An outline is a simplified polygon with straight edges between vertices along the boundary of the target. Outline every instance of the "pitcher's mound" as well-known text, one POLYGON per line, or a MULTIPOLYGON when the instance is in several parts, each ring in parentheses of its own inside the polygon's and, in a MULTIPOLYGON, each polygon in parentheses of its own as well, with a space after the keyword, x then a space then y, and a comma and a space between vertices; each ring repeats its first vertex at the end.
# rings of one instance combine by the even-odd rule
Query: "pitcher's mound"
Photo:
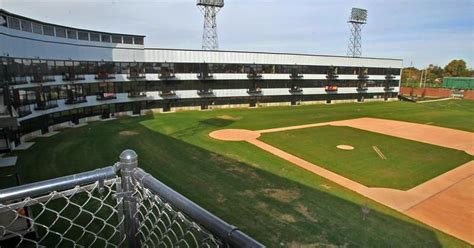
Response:
POLYGON ((336 146, 338 149, 345 150, 353 150, 356 149, 352 146, 348 145, 338 145, 336 146))

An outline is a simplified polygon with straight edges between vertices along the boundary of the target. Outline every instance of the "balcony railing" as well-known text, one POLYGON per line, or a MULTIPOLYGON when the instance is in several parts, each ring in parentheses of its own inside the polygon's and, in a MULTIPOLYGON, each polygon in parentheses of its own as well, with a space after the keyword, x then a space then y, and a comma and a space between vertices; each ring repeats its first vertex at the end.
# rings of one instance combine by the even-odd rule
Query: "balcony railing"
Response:
POLYGON ((120 161, 111 166, 76 174, 0 190, 0 218, 5 221, 0 222, 0 240, 11 243, 15 247, 47 247, 52 245, 60 247, 214 247, 265 247, 235 227, 225 222, 175 191, 138 167, 138 156, 133 150, 126 150, 120 154, 120 161))
POLYGON ((110 74, 106 72, 100 72, 96 74, 95 79, 98 80, 103 80, 114 79, 116 78, 114 74, 110 74))
POLYGON ((163 71, 163 69, 159 76, 159 79, 163 80, 167 80, 174 79, 176 78, 175 73, 172 71, 163 71))
POLYGON ((128 97, 130 98, 134 98, 145 97, 147 96, 145 91, 129 91, 128 93, 128 97))
POLYGON ((65 101, 65 104, 69 105, 83 103, 87 102, 86 96, 82 95, 78 95, 80 96, 70 96, 69 98, 69 95, 65 101))
POLYGON ((117 98, 115 93, 100 93, 98 94, 96 99, 99 101, 108 100, 112 100, 117 98))
POLYGON ((368 87, 366 86, 358 86, 357 89, 358 92, 366 92, 368 89, 368 87))
POLYGON ((35 106, 35 110, 45 110, 54 108, 58 107, 57 100, 49 100, 45 101, 37 101, 35 106))
POLYGON ((389 75, 386 75, 385 79, 388 80, 394 80, 395 78, 395 76, 391 74, 387 74, 389 75))
POLYGON ((261 79, 262 79, 262 73, 260 72, 255 71, 251 71, 247 74, 247 78, 250 79, 256 80, 261 79))
POLYGON ((130 71, 129 75, 126 77, 129 79, 144 79, 146 78, 146 74, 144 72, 134 71, 130 71))
POLYGON ((42 75, 39 74, 31 76, 31 83, 40 83, 53 82, 55 81, 55 77, 54 76, 46 75, 42 75))
POLYGON ((176 96, 176 92, 173 90, 162 90, 164 91, 160 91, 159 95, 163 97, 169 97, 176 96))
POLYGON ((214 78, 212 74, 212 73, 207 72, 203 72, 198 74, 197 73, 197 78, 200 80, 210 80, 214 78))
POLYGON ((28 82, 27 78, 24 76, 12 76, 11 79, 12 80, 8 83, 11 85, 16 85, 27 84, 28 82))
POLYGON ((19 106, 16 108, 16 112, 17 112, 19 117, 22 117, 32 114, 32 113, 30 105, 21 105, 23 106, 19 106))
POLYGON ((209 88, 210 89, 203 89, 197 90, 197 94, 200 96, 214 96, 214 94, 213 90, 209 88))
POLYGON ((395 90, 395 88, 390 86, 385 86, 384 89, 384 91, 391 91, 395 90))
POLYGON ((359 80, 365 80, 369 79, 369 75, 365 74, 359 74, 358 77, 359 80))
POLYGON ((290 88, 289 91, 290 93, 295 94, 299 94, 303 93, 303 89, 297 86, 294 86, 290 88))
POLYGON ((85 80, 85 76, 81 74, 67 73, 65 75, 64 73, 62 80, 65 81, 76 81, 85 80))
POLYGON ((289 77, 292 79, 301 79, 303 78, 303 74, 302 74, 297 70, 293 70, 290 75, 289 77))
POLYGON ((337 71, 336 69, 331 67, 327 72, 326 77, 326 79, 331 80, 335 80, 339 78, 338 73, 337 75, 337 71))
POLYGON ((251 95, 258 95, 262 94, 262 89, 257 87, 258 88, 252 88, 247 90, 247 93, 251 95))

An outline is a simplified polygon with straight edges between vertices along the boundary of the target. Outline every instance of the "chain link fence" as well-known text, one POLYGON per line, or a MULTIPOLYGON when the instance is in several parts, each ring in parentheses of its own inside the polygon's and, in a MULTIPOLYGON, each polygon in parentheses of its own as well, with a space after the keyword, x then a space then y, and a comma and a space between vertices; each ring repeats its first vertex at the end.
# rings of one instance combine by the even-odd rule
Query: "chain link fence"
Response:
POLYGON ((0 190, 0 247, 264 247, 260 243, 208 212, 137 167, 137 156, 133 151, 127 150, 122 153, 120 162, 112 166, 78 174, 0 190))

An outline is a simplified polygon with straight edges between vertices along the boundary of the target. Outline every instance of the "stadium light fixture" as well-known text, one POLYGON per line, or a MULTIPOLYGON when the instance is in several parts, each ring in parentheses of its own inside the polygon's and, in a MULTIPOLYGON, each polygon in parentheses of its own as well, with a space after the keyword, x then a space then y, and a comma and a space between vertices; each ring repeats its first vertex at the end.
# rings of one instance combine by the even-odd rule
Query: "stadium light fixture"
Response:
POLYGON ((362 55, 361 34, 362 28, 367 22, 367 18, 368 14, 366 9, 354 8, 352 8, 351 13, 351 15, 348 22, 350 24, 351 28, 351 36, 349 41, 348 52, 348 56, 356 57, 360 57, 362 55))

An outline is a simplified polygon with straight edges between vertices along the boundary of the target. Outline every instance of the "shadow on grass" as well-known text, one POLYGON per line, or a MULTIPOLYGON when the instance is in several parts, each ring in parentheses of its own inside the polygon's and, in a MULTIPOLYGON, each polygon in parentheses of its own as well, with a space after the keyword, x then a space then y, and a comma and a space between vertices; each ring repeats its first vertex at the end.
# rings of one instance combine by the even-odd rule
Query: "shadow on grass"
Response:
POLYGON ((127 120, 93 124, 89 127, 65 132, 47 139, 38 140, 38 144, 27 152, 20 152, 21 175, 31 181, 56 177, 93 169, 110 165, 116 161, 121 151, 128 148, 135 150, 139 156, 139 166, 169 186, 218 216, 270 247, 307 245, 322 246, 328 244, 341 246, 374 247, 437 247, 441 246, 434 232, 424 227, 410 223, 372 209, 364 221, 360 205, 237 161, 151 130, 138 123, 145 119, 127 120), (140 133, 140 135, 122 138, 114 134, 122 130, 128 130, 140 133), (42 170, 37 161, 48 166, 48 170, 42 170))
POLYGON ((219 118, 211 118, 207 119, 200 121, 200 123, 211 126, 215 127, 219 127, 220 128, 228 126, 235 122, 234 120, 219 118))

